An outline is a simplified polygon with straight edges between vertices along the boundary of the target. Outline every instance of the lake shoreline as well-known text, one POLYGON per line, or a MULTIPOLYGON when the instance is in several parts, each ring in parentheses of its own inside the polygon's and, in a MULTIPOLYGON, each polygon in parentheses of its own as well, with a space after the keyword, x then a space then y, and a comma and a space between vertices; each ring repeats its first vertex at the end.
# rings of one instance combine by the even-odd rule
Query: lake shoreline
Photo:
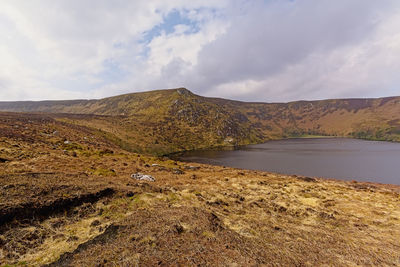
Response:
POLYGON ((384 140, 369 138, 358 138, 351 136, 337 136, 315 135, 307 135, 305 136, 291 137, 283 138, 271 139, 261 142, 257 142, 245 144, 237 145, 218 145, 207 147, 177 151, 160 155, 160 157, 168 157, 174 159, 174 155, 181 154, 189 152, 197 151, 214 150, 234 150, 238 148, 252 145, 256 145, 265 144, 269 142, 276 141, 280 141, 296 139, 349 139, 369 141, 379 142, 383 142, 396 143, 400 144, 400 142, 392 140, 384 140))
POLYGON ((262 144, 240 146, 218 149, 206 149, 177 153, 173 155, 172 159, 189 163, 193 162, 218 166, 224 166, 242 169, 264 171, 286 175, 299 175, 317 177, 328 179, 332 178, 344 181, 357 181, 399 185, 400 182, 396 173, 400 173, 395 162, 396 158, 400 157, 400 144, 390 142, 338 137, 327 137, 321 138, 316 137, 312 138, 293 138, 281 140, 272 140, 262 144))

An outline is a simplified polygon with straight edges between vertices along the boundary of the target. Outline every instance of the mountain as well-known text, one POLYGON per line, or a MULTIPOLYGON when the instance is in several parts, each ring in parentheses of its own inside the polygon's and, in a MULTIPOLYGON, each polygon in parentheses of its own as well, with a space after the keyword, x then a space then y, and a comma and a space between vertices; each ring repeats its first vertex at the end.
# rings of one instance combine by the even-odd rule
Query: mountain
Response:
POLYGON ((315 101, 299 101, 287 103, 252 103, 216 98, 201 97, 183 88, 128 94, 96 100, 0 102, 0 111, 25 112, 42 112, 49 113, 58 120, 95 129, 103 136, 127 150, 161 155, 186 150, 264 142, 268 140, 293 137, 314 136, 338 136, 380 140, 400 141, 400 97, 391 97, 372 99, 338 99, 315 101))

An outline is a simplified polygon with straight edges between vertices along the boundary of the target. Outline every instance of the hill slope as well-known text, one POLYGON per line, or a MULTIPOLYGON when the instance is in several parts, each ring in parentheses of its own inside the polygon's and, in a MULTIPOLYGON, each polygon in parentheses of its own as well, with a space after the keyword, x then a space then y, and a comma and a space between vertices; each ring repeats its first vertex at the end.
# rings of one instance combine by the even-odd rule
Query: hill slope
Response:
POLYGON ((214 98, 208 98, 196 95, 184 88, 128 94, 96 100, 51 101, 33 102, 0 102, 0 111, 37 112, 79 114, 85 115, 56 115, 57 119, 97 129, 107 138, 114 141, 127 150, 157 154, 165 154, 185 150, 231 145, 238 145, 263 142, 267 140, 308 135, 350 136, 359 138, 400 141, 400 97, 393 97, 374 99, 341 99, 317 101, 301 101, 286 103, 250 103, 214 98))
POLYGON ((196 164, 189 166, 184 163, 131 153, 123 150, 97 135, 95 130, 60 121, 46 114, 0 114, 0 266, 236 266, 398 266, 400 257, 400 187, 378 184, 338 181, 298 176, 293 176, 196 164), (152 175, 157 180, 150 182, 132 179, 130 174, 138 172, 152 175))

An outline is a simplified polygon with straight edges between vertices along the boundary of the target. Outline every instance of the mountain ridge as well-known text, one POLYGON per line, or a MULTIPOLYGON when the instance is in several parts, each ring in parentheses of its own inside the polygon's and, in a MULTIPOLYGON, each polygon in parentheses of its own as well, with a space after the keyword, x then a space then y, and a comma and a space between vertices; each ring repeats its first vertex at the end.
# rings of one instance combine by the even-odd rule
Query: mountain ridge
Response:
MULTIPOLYGON (((48 99, 38 100, 29 100, 7 101, 0 101, 0 108, 4 105, 22 103, 20 104, 33 103, 39 104, 50 103, 57 104, 55 103, 74 102, 78 103, 83 102, 92 102, 120 97, 133 95, 147 93, 155 93, 165 91, 170 91, 185 90, 194 95, 201 96, 194 93, 185 87, 179 88, 158 89, 145 91, 135 92, 109 96, 101 98, 83 99, 70 99, 66 100, 58 99, 52 100, 48 99)), ((302 102, 317 102, 326 101, 349 100, 376 100, 391 99, 400 98, 400 95, 391 95, 393 96, 371 97, 358 97, 338 98, 316 99, 312 99, 308 100, 306 99, 302 99, 290 101, 285 102, 285 101, 270 102, 264 101, 247 101, 234 99, 230 99, 221 97, 206 96, 202 96, 203 98, 219 100, 226 100, 232 102, 244 103, 253 104, 288 104, 302 102)), ((3 108, 2 111, 6 111, 3 108)))
POLYGON ((269 140, 310 135, 319 135, 349 137, 377 140, 400 141, 400 97, 335 99, 321 100, 303 100, 285 103, 272 103, 250 102, 199 96, 184 88, 178 88, 126 94, 95 100, 79 100, 27 102, 0 102, 0 111, 23 112, 42 112, 57 115, 58 119, 95 129, 101 131, 103 135, 116 142, 130 151, 162 155, 187 150, 209 148, 219 146, 231 146, 265 142, 269 140), (80 117, 76 114, 85 115, 80 117))

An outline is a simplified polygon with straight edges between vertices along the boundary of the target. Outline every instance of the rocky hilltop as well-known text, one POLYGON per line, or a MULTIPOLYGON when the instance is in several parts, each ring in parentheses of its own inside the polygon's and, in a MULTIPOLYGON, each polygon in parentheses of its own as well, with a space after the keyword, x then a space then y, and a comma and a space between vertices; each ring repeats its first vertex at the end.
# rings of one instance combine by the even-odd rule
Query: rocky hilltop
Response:
POLYGON ((52 116, 59 120, 88 127, 102 132, 105 137, 130 151, 155 154, 166 154, 179 151, 219 146, 238 145, 263 142, 268 140, 313 135, 340 136, 380 140, 400 141, 400 97, 392 97, 373 99, 340 99, 316 101, 301 101, 286 103, 251 103, 215 98, 209 98, 196 95, 184 88, 160 90, 139 93, 135 93, 95 100, 52 101, 30 102, 0 102, 0 111, 27 112, 42 112, 56 114, 52 116), (65 114, 76 114, 71 116, 65 114))

